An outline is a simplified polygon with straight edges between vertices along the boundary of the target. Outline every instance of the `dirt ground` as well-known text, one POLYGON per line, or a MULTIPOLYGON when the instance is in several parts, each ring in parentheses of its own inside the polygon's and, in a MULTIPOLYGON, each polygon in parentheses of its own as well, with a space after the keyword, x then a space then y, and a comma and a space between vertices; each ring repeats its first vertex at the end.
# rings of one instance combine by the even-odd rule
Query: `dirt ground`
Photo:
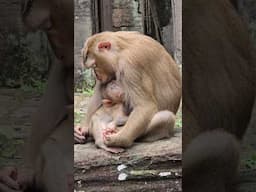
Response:
POLYGON ((25 93, 24 91, 16 89, 0 89, 0 150, 0 166, 11 165, 19 165, 23 163, 22 159, 22 155, 24 150, 23 145, 25 140, 28 136, 31 128, 31 114, 35 113, 40 101, 40 95, 33 93, 25 93))

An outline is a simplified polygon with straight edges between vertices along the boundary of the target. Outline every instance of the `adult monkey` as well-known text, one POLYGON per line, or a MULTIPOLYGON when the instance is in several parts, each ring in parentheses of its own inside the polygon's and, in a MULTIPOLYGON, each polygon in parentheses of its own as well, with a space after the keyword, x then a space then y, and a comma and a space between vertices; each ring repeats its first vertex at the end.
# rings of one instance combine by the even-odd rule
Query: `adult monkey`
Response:
POLYGON ((183 4, 183 59, 184 63, 183 70, 183 190, 186 192, 199 192, 203 191, 214 192, 235 191, 234 186, 239 166, 240 142, 249 124, 250 118, 256 118, 251 115, 255 98, 255 71, 256 63, 255 52, 247 28, 229 0, 214 0, 209 1, 199 0, 186 0, 183 4))
POLYGON ((37 1, 29 0, 23 0, 22 17, 26 27, 31 30, 42 30, 46 33, 54 52, 58 59, 51 70, 47 89, 42 100, 42 103, 37 114, 32 127, 32 135, 41 138, 30 137, 33 139, 32 143, 42 142, 41 140, 51 132, 54 125, 62 112, 65 111, 65 106, 73 104, 73 53, 74 42, 73 37, 74 33, 73 28, 73 20, 74 6, 72 0, 35 0, 37 1), (45 128, 45 122, 46 118, 48 122, 46 126, 50 128, 45 128))
POLYGON ((133 108, 125 125, 119 132, 111 134, 105 133, 105 145, 115 147, 128 147, 132 145, 135 139, 148 134, 157 139, 163 138, 164 127, 157 127, 153 130, 149 130, 148 126, 151 120, 159 111, 168 110, 175 114, 179 107, 181 96, 181 76, 178 67, 162 45, 149 37, 136 32, 129 32, 121 31, 119 32, 105 32, 97 34, 89 38, 86 42, 83 51, 84 65, 89 68, 93 68, 97 77, 97 81, 94 94, 88 109, 87 116, 87 121, 84 126, 88 129, 88 124, 92 116, 99 107, 101 102, 101 98, 100 87, 116 78, 123 88, 125 93, 125 101, 127 106, 131 106, 133 108))
MULTIPOLYGON (((26 184, 31 184, 31 177, 35 177, 35 184, 37 188, 40 184, 48 191, 68 191, 70 183, 71 176, 65 174, 72 174, 73 160, 72 150, 73 148, 73 138, 72 134, 73 128, 73 78, 73 49, 74 45, 73 36, 73 16, 74 8, 72 0, 35 0, 22 0, 22 17, 25 24, 29 29, 34 31, 39 29, 45 31, 55 54, 58 59, 52 67, 46 91, 42 99, 41 104, 33 120, 31 135, 27 146, 28 150, 27 156, 27 165, 31 170, 32 174, 22 178, 23 172, 18 170, 17 178, 22 190, 38 191, 35 189, 28 189, 26 184), (58 166, 58 170, 51 170, 53 164, 58 166), (60 163, 58 158, 63 158, 63 161, 60 163), (42 178, 45 176, 51 176, 47 178, 42 178), (59 174, 64 174, 64 179, 61 175, 59 174), (57 171, 63 171, 60 173, 57 171)), ((29 172, 26 169, 25 173, 29 172)))

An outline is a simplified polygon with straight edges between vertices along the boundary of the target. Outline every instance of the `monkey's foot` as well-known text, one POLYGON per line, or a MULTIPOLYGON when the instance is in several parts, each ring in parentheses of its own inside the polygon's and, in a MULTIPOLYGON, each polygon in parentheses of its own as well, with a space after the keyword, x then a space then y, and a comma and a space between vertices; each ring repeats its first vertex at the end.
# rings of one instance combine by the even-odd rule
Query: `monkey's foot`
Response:
POLYGON ((116 127, 114 127, 110 125, 110 127, 105 128, 103 131, 103 136, 117 133, 116 127))
POLYGON ((121 137, 120 132, 119 132, 115 129, 105 129, 103 132, 103 141, 106 146, 111 147, 128 147, 132 145, 132 143, 126 138, 121 137))
POLYGON ((118 147, 108 147, 104 145, 105 146, 101 146, 101 148, 109 152, 117 154, 118 153, 124 152, 125 150, 125 149, 118 147))
POLYGON ((117 133, 117 130, 114 128, 108 128, 104 129, 102 133, 103 135, 103 140, 105 144, 110 141, 111 141, 111 137, 117 133))

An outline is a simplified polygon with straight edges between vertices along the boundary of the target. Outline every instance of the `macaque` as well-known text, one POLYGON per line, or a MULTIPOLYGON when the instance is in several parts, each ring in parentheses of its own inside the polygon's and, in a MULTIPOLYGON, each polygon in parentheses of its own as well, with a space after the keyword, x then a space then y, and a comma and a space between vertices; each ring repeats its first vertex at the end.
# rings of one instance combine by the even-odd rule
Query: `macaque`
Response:
POLYGON ((84 66, 88 68, 93 68, 97 78, 94 94, 89 105, 87 115, 87 120, 84 127, 88 130, 90 120, 99 107, 102 99, 101 90, 101 85, 109 82, 115 78, 125 92, 124 97, 125 107, 130 106, 132 110, 125 125, 118 132, 104 131, 104 144, 110 147, 121 147, 123 148, 130 147, 136 139, 143 137, 147 138, 152 141, 168 137, 170 132, 173 128, 174 123, 174 118, 179 106, 181 97, 181 75, 177 65, 172 58, 161 44, 149 37, 137 32, 131 32, 121 31, 119 32, 103 32, 92 36, 86 40, 82 53, 84 66), (151 122, 155 122, 158 112, 165 112, 172 113, 167 117, 171 118, 166 122, 172 122, 167 126, 150 126, 151 122))
POLYGON ((106 126, 110 128, 115 128, 119 126, 123 126, 126 122, 128 118, 128 111, 125 109, 124 104, 124 92, 123 90, 117 82, 113 80, 107 84, 105 88, 103 88, 102 93, 102 97, 103 97, 102 101, 102 105, 105 110, 107 114, 111 115, 113 120, 106 126))
MULTIPOLYGON (((104 128, 110 128, 115 129, 118 127, 122 126, 126 123, 128 116, 128 111, 125 109, 124 104, 123 97, 124 99, 124 92, 123 90, 118 83, 114 80, 105 85, 104 84, 101 88, 102 100, 100 105, 103 106, 96 113, 94 118, 92 118, 96 120, 90 122, 90 126, 86 132, 86 136, 93 136, 96 142, 95 141, 96 145, 98 143, 97 138, 99 138, 95 135, 98 135, 103 132, 104 128), (98 126, 99 124, 103 124, 102 126, 98 126)), ((79 143, 83 143, 85 141, 85 137, 80 133, 79 134, 79 129, 82 129, 84 124, 82 121, 81 125, 76 126, 75 131, 75 142, 79 143)), ((98 142, 101 143, 102 140, 98 142)), ((101 135, 100 138, 102 137, 101 135)))
POLYGON ((104 144, 104 137, 103 132, 106 130, 113 132, 118 132, 120 128, 120 126, 124 125, 127 120, 127 115, 126 117, 123 113, 123 105, 121 104, 116 104, 112 106, 107 105, 103 104, 101 108, 100 107, 92 117, 91 122, 89 128, 89 135, 92 135, 95 141, 95 143, 98 147, 110 152, 115 153, 123 152, 125 150, 120 147, 109 147, 104 144))
POLYGON ((184 63, 183 70, 183 157, 183 190, 186 192, 232 192, 236 190, 237 173, 239 169, 240 151, 240 143, 251 119, 253 119, 252 111, 255 100, 255 69, 256 65, 255 50, 247 28, 229 0, 219 0, 211 1, 197 0, 189 1, 183 2, 183 59, 184 63))
POLYGON ((95 141, 95 144, 99 147, 107 151, 114 153, 118 153, 124 151, 124 149, 116 147, 109 147, 104 144, 103 133, 103 131, 108 129, 108 131, 114 132, 118 132, 118 127, 119 127, 123 126, 126 122, 128 118, 127 114, 125 112, 123 102, 124 93, 122 89, 117 83, 117 82, 113 80, 113 81, 109 82, 102 90, 103 99, 102 100, 102 107, 98 109, 94 115, 92 117, 89 128, 89 135, 92 135, 95 141))

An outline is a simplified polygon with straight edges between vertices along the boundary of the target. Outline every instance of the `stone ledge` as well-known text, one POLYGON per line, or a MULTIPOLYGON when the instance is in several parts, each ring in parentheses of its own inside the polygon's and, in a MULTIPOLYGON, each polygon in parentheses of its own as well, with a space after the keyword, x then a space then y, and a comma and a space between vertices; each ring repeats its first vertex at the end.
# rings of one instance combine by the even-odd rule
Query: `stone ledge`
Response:
POLYGON ((136 143, 131 148, 120 154, 112 154, 96 148, 92 142, 84 145, 75 145, 74 149, 75 153, 74 159, 75 163, 74 167, 75 175, 75 188, 80 191, 92 192, 93 191, 102 192, 113 191, 117 192, 126 191, 181 191, 181 150, 182 152, 181 144, 182 142, 180 129, 172 138, 158 141, 151 143, 136 143))

